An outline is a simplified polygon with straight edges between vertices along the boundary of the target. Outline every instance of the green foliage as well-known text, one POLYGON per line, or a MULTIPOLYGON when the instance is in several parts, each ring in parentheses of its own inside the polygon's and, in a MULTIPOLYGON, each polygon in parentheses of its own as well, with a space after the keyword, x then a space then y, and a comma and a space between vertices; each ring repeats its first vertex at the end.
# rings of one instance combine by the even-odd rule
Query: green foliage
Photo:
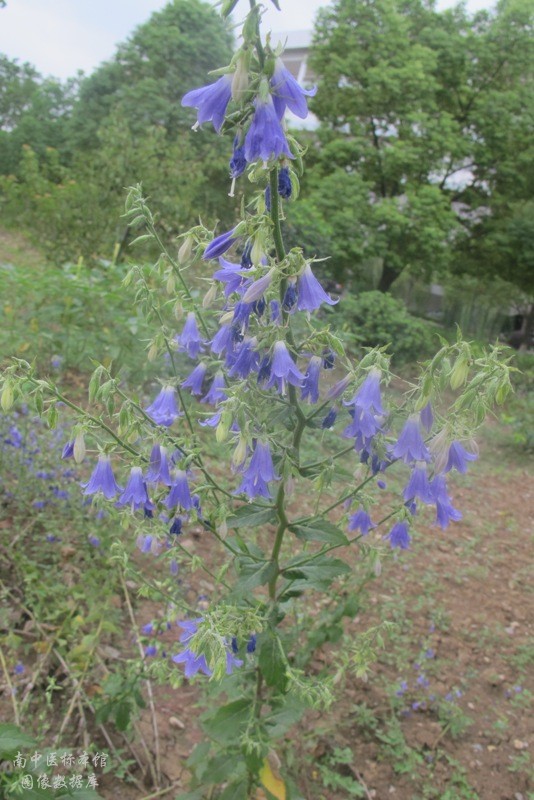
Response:
POLYGON ((331 313, 334 328, 342 332, 352 349, 357 352, 362 348, 379 347, 390 347, 394 362, 403 363, 420 361, 428 356, 436 341, 432 335, 434 328, 431 324, 418 319, 409 314, 402 302, 378 291, 369 291, 355 295, 347 294, 331 313))

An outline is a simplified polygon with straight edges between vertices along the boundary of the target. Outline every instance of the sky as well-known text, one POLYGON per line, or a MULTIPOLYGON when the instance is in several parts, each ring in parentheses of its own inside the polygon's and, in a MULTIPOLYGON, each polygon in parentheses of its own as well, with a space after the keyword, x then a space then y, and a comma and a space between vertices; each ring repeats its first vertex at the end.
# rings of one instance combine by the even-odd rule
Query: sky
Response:
MULTIPOLYGON (((113 57, 116 46, 127 38, 134 28, 148 20, 151 14, 165 6, 168 0, 45 0, 7 0, 7 6, 0 9, 0 52, 24 62, 29 61, 44 75, 51 75, 63 79, 75 75, 79 69, 89 74, 103 61, 113 57)), ((328 4, 325 0, 280 0, 282 11, 278 12, 269 0, 264 0, 267 10, 264 17, 264 29, 275 32, 311 29, 318 9, 328 4)), ((493 0, 466 0, 469 11, 492 7, 493 0)), ((249 7, 248 0, 239 0, 233 17, 237 21, 243 17, 249 7)), ((438 7, 444 8, 453 4, 452 0, 438 0, 438 7)))

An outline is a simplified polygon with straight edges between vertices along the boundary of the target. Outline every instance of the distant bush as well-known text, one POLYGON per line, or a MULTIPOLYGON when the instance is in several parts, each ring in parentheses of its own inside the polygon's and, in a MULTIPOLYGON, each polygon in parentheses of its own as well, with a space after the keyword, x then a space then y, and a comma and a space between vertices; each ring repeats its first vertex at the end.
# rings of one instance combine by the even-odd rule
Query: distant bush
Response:
POLYGON ((406 309, 403 303, 389 295, 378 291, 368 291, 356 295, 346 294, 337 306, 333 307, 334 325, 337 331, 341 330, 354 349, 388 345, 396 363, 405 363, 424 359, 435 344, 432 334, 436 331, 435 326, 411 315, 406 309))

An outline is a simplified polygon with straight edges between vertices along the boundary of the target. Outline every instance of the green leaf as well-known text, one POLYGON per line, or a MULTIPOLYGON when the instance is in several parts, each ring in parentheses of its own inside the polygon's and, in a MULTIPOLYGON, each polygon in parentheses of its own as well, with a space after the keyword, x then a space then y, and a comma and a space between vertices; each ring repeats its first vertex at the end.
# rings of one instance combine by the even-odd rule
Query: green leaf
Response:
POLYGON ((34 748, 37 743, 33 737, 23 731, 16 725, 9 723, 0 723, 0 760, 7 759, 11 754, 15 754, 22 749, 34 748))
POLYGON ((320 518, 316 518, 300 525, 290 525, 289 528, 297 537, 305 541, 316 541, 323 542, 330 545, 345 545, 349 543, 345 534, 340 528, 326 520, 320 518))
POLYGON ((234 529, 245 527, 255 527, 276 521, 276 513, 275 509, 270 507, 262 509, 254 508, 245 505, 239 508, 234 515, 226 520, 228 527, 234 529))
POLYGON ((234 782, 228 785, 220 796, 219 800, 245 800, 249 797, 248 790, 249 786, 246 778, 238 782, 234 782))
POLYGON ((326 590, 336 578, 351 571, 350 566, 340 559, 328 557, 324 555, 313 557, 312 555, 307 562, 302 563, 302 557, 298 557, 289 562, 283 572, 285 578, 294 581, 291 588, 294 589, 309 589, 326 590))
POLYGON ((234 594, 241 596, 249 592, 256 587, 267 584, 277 573, 277 568, 276 564, 270 561, 260 563, 245 556, 239 558, 238 564, 239 574, 239 578, 234 588, 234 594))
POLYGON ((287 688, 286 668, 286 664, 280 651, 280 645, 276 637, 270 631, 266 631, 262 636, 258 662, 265 680, 268 686, 276 687, 283 692, 287 688))
POLYGON ((230 778, 239 779, 244 776, 245 770, 245 765, 240 751, 229 752, 222 753, 209 761, 206 770, 206 782, 212 784, 220 783, 230 778))
POLYGON ((251 716, 251 701, 247 698, 242 698, 221 707, 211 716, 203 718, 203 726, 210 737, 222 743, 230 741, 234 741, 240 738, 242 731, 249 721, 251 716))
POLYGON ((119 731, 125 731, 129 726, 132 708, 128 701, 121 701, 117 706, 115 712, 115 722, 116 726, 119 731))

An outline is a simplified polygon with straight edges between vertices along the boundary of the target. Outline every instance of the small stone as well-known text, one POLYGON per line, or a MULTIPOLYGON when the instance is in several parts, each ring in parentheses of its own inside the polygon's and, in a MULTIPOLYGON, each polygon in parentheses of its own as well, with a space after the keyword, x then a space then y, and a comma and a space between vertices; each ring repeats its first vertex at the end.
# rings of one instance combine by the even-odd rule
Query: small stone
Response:
POLYGON ((528 748, 528 742, 517 739, 513 740, 513 745, 514 749, 519 750, 524 750, 528 748))
POLYGON ((182 730, 186 728, 183 722, 179 719, 173 716, 172 715, 169 719, 169 725, 173 728, 182 730))

